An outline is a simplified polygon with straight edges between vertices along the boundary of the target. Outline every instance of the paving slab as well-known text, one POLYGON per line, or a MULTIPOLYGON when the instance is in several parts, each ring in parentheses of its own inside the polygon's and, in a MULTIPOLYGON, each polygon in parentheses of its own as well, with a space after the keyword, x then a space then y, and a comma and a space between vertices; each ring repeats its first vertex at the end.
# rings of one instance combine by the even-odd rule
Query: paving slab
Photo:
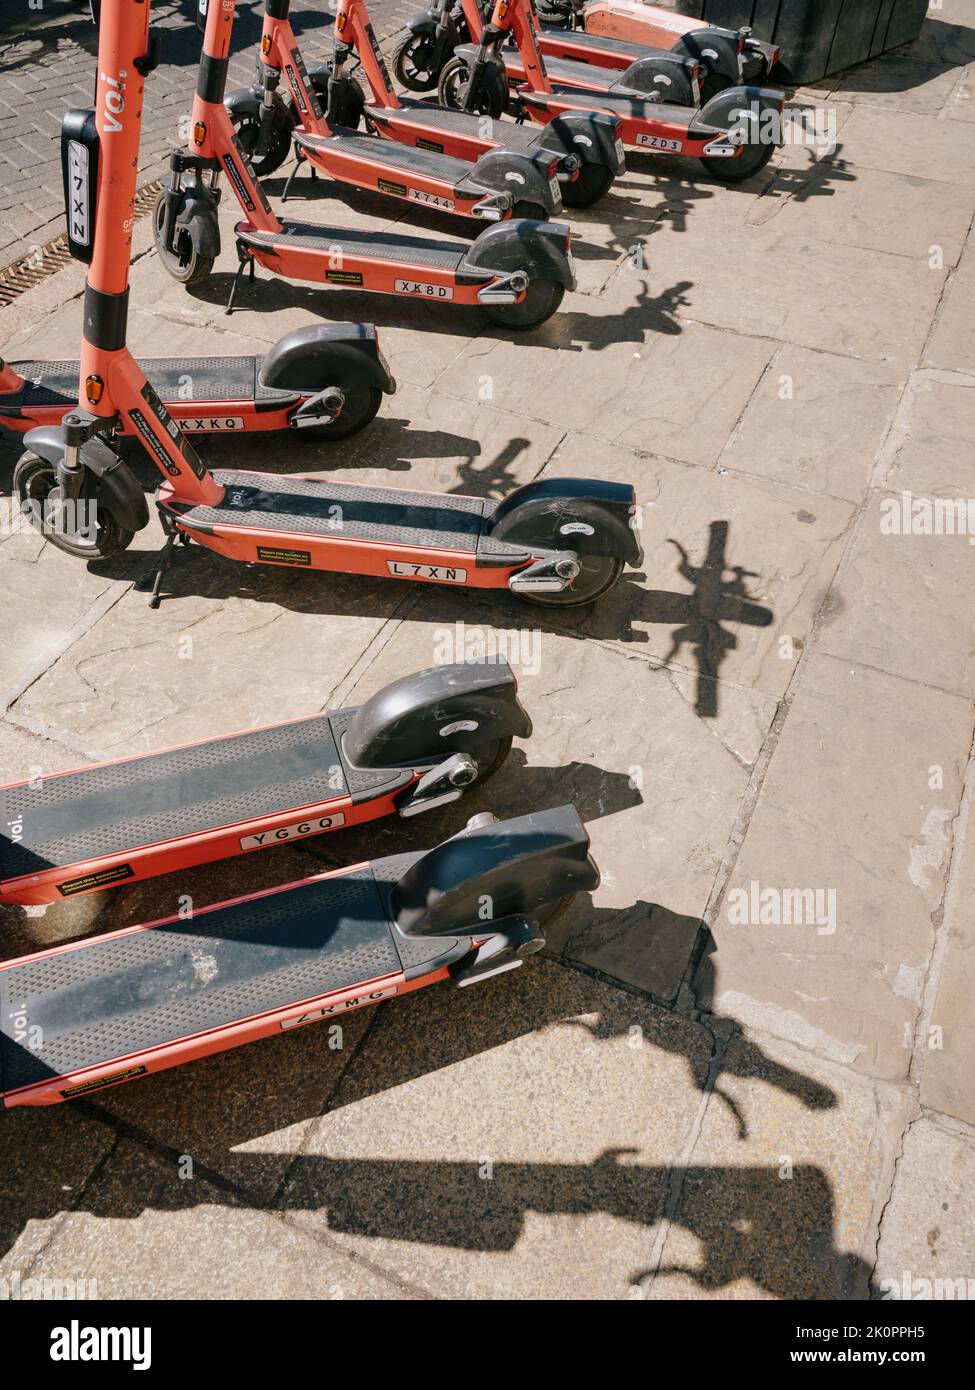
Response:
MULTIPOLYGON (((19 1107, 4 1113, 4 1180, 0 1188, 0 1280, 28 1279, 37 1258, 47 1247, 67 1211, 77 1206, 94 1171, 104 1162, 116 1143, 116 1135, 108 1125, 74 1107, 19 1107)), ((84 1262, 50 1266, 50 1277, 62 1279, 89 1278, 84 1262)))
POLYGON ((531 621, 508 628, 493 625, 490 607, 475 612, 457 600, 452 617, 440 607, 435 620, 423 602, 400 625, 348 698, 358 702, 404 670, 456 657, 506 651, 519 683, 519 696, 534 725, 533 737, 517 746, 505 766, 489 783, 450 807, 405 824, 397 820, 316 840, 317 849, 351 860, 370 854, 402 852, 417 842, 433 844, 461 829, 470 815, 488 808, 501 818, 571 802, 586 823, 603 880, 591 900, 583 895, 545 932, 550 949, 671 1002, 697 942, 702 915, 753 764, 775 712, 775 699, 723 682, 714 719, 704 723, 695 712, 696 677, 606 651, 597 654, 570 635, 533 628, 531 621), (630 712, 632 733, 625 736, 613 711, 625 708, 630 712), (693 785, 707 790, 702 795, 688 794, 693 785))
POLYGON ((816 652, 808 659, 775 749, 717 918, 710 923, 716 948, 701 964, 696 983, 699 1001, 749 1026, 761 1028, 854 1071, 891 1081, 905 1081, 951 853, 952 831, 971 740, 970 701, 816 652))
POLYGON ((880 364, 792 346, 783 346, 771 361, 720 457, 720 467, 761 476, 859 503, 898 406, 905 381, 902 370, 889 363, 880 364))
MULTIPOLYGON (((861 516, 856 539, 835 581, 819 640, 820 651, 852 663, 862 663, 933 688, 970 698, 975 662, 975 648, 969 635, 968 608, 975 567, 975 550, 966 534, 907 534, 906 525, 914 525, 913 511, 906 515, 903 493, 875 494, 861 516)), ((915 497, 906 465, 899 471, 899 482, 915 497)), ((943 462, 944 474, 967 466, 964 454, 956 463, 943 462)), ((929 510, 922 499, 919 527, 927 526, 929 510)), ((932 512, 931 526, 939 525, 932 512)))
POLYGON ((906 257, 883 255, 852 245, 838 245, 809 236, 777 231, 775 220, 767 227, 748 227, 736 241, 734 256, 719 256, 711 239, 700 237, 695 223, 682 238, 659 238, 651 265, 651 288, 683 284, 680 316, 731 330, 745 337, 760 337, 882 362, 913 363, 925 340, 947 275, 906 257), (890 302, 898 303, 897 315, 889 313, 890 302))
POLYGON ((975 287, 975 253, 972 248, 975 243, 970 241, 957 270, 947 284, 943 301, 930 339, 926 346, 923 360, 925 366, 963 371, 975 376, 975 330, 970 309, 975 287))
POLYGON ((975 1177, 975 1135, 972 1130, 925 1114, 907 1130, 898 1162, 896 1178, 881 1232, 875 1278, 882 1297, 919 1302, 969 1300, 975 1295, 975 1212, 970 1198, 975 1177))
POLYGON ((971 1006, 975 984, 975 928, 970 907, 975 883, 975 835, 971 830, 970 812, 963 807, 956 834, 958 843, 952 862, 950 886, 946 896, 943 922, 939 929, 939 950, 931 966, 931 1016, 923 1019, 917 1035, 916 1068, 922 1102, 930 1109, 971 1124, 975 1124, 975 1068, 971 1065, 975 1049, 975 1026, 971 1006))
POLYGON ((765 198, 756 205, 755 216, 764 225, 799 238, 814 238, 833 244, 841 244, 930 262, 939 269, 957 264, 975 213, 975 186, 858 168, 855 177, 843 182, 828 163, 820 174, 811 177, 803 196, 780 200, 771 214, 764 208, 765 198), (825 196, 813 196, 821 185, 825 196))
POLYGON ((936 116, 879 109, 872 105, 859 105, 842 128, 844 156, 860 168, 885 170, 910 176, 971 187, 975 182, 975 148, 965 122, 940 119, 936 116))
MULTIPOLYGON (((883 480, 884 487, 914 496, 975 498, 975 451, 972 447, 971 423, 975 417, 975 375, 954 371, 920 371, 913 375, 895 422, 893 436, 885 450, 883 480)), ((975 511, 973 507, 973 526, 975 530, 975 511)))
POLYGON ((734 1038, 720 1057, 720 1069, 699 1136, 686 1168, 676 1213, 669 1225, 657 1267, 642 1284, 651 1299, 861 1299, 868 1296, 879 1222, 893 1176, 898 1140, 915 1109, 911 1098, 891 1087, 870 1083, 755 1031, 734 1038))
POLYGON ((96 1281, 99 1299, 262 1299, 280 1297, 311 1299, 394 1299, 403 1296, 399 1288, 376 1271, 348 1258, 330 1241, 310 1238, 253 1202, 201 1176, 183 1177, 174 1156, 163 1157, 125 1140, 83 1194, 80 1210, 66 1217, 46 1248, 30 1264, 34 1278, 65 1277, 62 1271, 84 1270, 85 1278, 96 1281))
POLYGON ((668 1168, 682 1148, 700 1101, 696 1085, 705 1080, 711 1041, 703 1028, 557 965, 536 959, 521 970, 468 990, 430 989, 384 1006, 326 1115, 317 1122, 304 1152, 297 1158, 279 1204, 301 1231, 331 1236, 344 1250, 442 1298, 561 1299, 616 1299, 630 1296, 633 1278, 644 1268, 666 1196, 668 1168))
MULTIPOLYGON (((653 456, 632 458, 626 450, 602 448, 599 455, 601 474, 622 481, 635 479, 642 512, 643 578, 628 577, 591 612, 580 610, 571 630, 703 676, 696 703, 699 714, 708 719, 720 695, 708 682, 727 680, 779 696, 787 687, 838 564, 853 511, 849 503, 764 479, 691 467, 653 456)), ((592 445, 582 436, 568 438, 550 465, 550 473, 577 477, 592 469, 592 445)))

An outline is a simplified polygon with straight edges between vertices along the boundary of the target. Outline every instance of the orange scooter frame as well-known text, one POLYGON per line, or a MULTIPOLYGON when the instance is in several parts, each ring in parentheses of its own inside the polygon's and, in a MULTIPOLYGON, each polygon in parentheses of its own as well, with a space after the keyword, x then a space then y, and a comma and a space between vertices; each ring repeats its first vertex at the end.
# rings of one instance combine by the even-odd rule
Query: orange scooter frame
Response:
MULTIPOLYGON (((167 562, 178 538, 245 562, 302 570, 325 570, 485 589, 507 588, 532 601, 573 606, 589 602, 617 584, 625 563, 638 564, 642 553, 634 526, 637 505, 631 486, 594 480, 541 479, 517 489, 501 502, 463 496, 403 491, 223 469, 210 473, 125 344, 129 258, 120 254, 116 229, 134 202, 143 77, 148 47, 148 4, 138 0, 104 0, 95 112, 69 115, 62 139, 67 158, 96 172, 85 185, 90 206, 99 208, 89 260, 81 360, 81 401, 58 425, 37 426, 24 437, 28 449, 15 470, 14 491, 33 525, 61 549, 83 558, 105 558, 124 550, 150 517, 142 488, 116 450, 119 432, 137 436, 164 479, 155 499, 167 538, 149 602, 157 606, 167 562)), ((226 11, 211 5, 208 31, 226 11)), ((217 116, 230 126, 222 104, 217 116)), ((490 229, 503 233, 516 222, 490 229)))
MULTIPOLYGON (((551 81, 540 49, 532 0, 496 0, 490 22, 479 29, 480 43, 458 46, 453 63, 467 64, 471 79, 461 85, 471 103, 480 90, 489 90, 496 105, 503 105, 507 79, 500 46, 509 35, 515 42, 527 82, 518 88, 519 103, 530 118, 541 124, 567 112, 588 109, 605 111, 620 118, 623 143, 653 154, 674 154, 699 159, 710 174, 727 182, 741 182, 757 173, 769 160, 783 137, 780 119, 785 103, 784 92, 760 87, 727 87, 700 109, 651 100, 629 92, 579 90, 551 81)), ((441 86, 458 80, 449 63, 441 76, 441 86)), ((465 0, 465 14, 471 6, 470 23, 474 24, 474 0, 465 0)))
POLYGON ((236 0, 223 0, 208 7, 200 72, 192 112, 190 148, 173 152, 169 180, 156 211, 156 243, 164 262, 176 278, 192 284, 207 278, 220 246, 217 210, 219 198, 218 175, 223 172, 247 217, 235 227, 240 267, 227 304, 230 313, 244 271, 256 264, 289 278, 424 300, 431 303, 482 307, 496 322, 508 327, 535 327, 556 311, 565 290, 576 286, 568 250, 571 230, 563 224, 516 219, 490 225, 473 245, 439 241, 398 233, 366 232, 299 222, 284 223, 274 215, 224 106, 227 65, 236 0))
POLYGON ((334 1021, 359 1007, 446 980, 464 987, 513 969, 544 945, 543 924, 568 896, 598 887, 599 873, 590 856, 588 835, 573 807, 565 806, 500 823, 489 812, 473 818, 466 830, 427 852, 366 862, 196 910, 191 916, 170 917, 0 963, 0 1107, 48 1105, 74 1099, 198 1058, 315 1022, 334 1021))
POLYGON ((516 679, 505 662, 441 666, 398 679, 356 708, 338 710, 0 786, 0 902, 40 905, 137 882, 151 877, 330 833, 391 815, 410 817, 459 799, 469 787, 485 782, 504 762, 514 737, 528 738, 532 723, 518 700, 516 679))
MULTIPOLYGON (((274 110, 273 97, 283 73, 299 123, 293 134, 296 150, 316 170, 341 182, 387 194, 407 202, 464 217, 494 222, 517 216, 557 216, 563 211, 558 176, 560 157, 541 148, 510 149, 498 142, 469 157, 443 148, 406 148, 357 129, 362 103, 348 100, 361 90, 344 77, 344 65, 352 46, 357 52, 375 91, 377 82, 387 98, 397 103, 367 14, 356 0, 340 0, 336 21, 336 40, 332 74, 327 83, 325 110, 309 77, 289 18, 290 0, 266 0, 261 46, 262 103, 259 112, 258 128, 274 110)), ((233 114, 233 102, 225 103, 233 114)))
MULTIPOLYGON (((334 63, 313 69, 310 82, 288 16, 291 0, 266 0, 262 55, 255 86, 232 93, 224 102, 241 132, 252 131, 262 169, 270 172, 286 159, 295 115, 303 134, 294 134, 298 146, 314 164, 314 156, 302 137, 327 134, 324 118, 315 115, 320 90, 328 104, 349 113, 349 124, 364 115, 369 127, 388 140, 422 151, 483 165, 481 157, 499 149, 531 157, 527 169, 523 161, 499 169, 505 181, 518 186, 521 200, 537 200, 543 208, 555 207, 554 177, 566 206, 589 206, 604 194, 625 166, 617 121, 600 113, 577 113, 539 128, 508 122, 486 122, 461 112, 397 95, 373 30, 364 0, 339 0, 334 63), (372 97, 364 106, 359 83, 343 72, 353 52, 365 75, 372 97), (292 95, 290 112, 275 94, 275 86, 283 69, 292 95)), ((286 197, 297 166, 281 195, 286 197)))

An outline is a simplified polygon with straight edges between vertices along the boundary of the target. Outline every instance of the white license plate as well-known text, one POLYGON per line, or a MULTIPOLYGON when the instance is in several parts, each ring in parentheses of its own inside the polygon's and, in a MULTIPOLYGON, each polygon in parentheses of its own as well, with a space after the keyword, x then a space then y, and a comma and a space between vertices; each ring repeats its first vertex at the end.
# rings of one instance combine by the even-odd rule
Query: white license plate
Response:
POLYGON ((615 138, 615 149, 618 160, 622 162, 624 159, 624 146, 621 138, 615 138))
POLYGON ((559 182, 557 177, 554 176, 549 179, 551 195, 557 206, 559 204, 561 197, 559 182))
POLYGON ((643 134, 638 134, 636 138, 637 143, 643 147, 658 150, 662 152, 671 152, 676 153, 682 150, 682 142, 673 139, 643 134))

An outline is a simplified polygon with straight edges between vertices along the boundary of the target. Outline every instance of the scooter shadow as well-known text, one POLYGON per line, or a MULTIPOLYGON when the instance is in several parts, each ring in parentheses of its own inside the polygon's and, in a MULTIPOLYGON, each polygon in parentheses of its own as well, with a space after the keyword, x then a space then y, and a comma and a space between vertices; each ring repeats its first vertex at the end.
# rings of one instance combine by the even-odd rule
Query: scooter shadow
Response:
MULTIPOLYGON (((526 348, 543 348, 556 351, 598 349, 618 340, 618 314, 584 312, 578 306, 586 297, 577 294, 571 310, 561 310, 535 329, 519 331, 501 328, 476 306, 453 306, 450 313, 415 300, 396 301, 394 297, 358 291, 317 288, 258 274, 253 285, 245 279, 236 296, 236 309, 262 313, 276 313, 294 309, 326 321, 360 321, 374 324, 378 328, 399 328, 454 337, 492 338, 526 348)), ((674 307, 686 302, 683 295, 693 282, 685 281, 653 297, 645 292, 637 307, 642 325, 641 336, 654 331, 672 333, 682 331, 673 316, 674 307)), ((225 306, 235 277, 228 272, 215 272, 203 284, 189 288, 189 293, 203 303, 225 306)), ((233 327, 232 314, 224 322, 233 327)))
MULTIPOLYGON (((13 1154, 46 1152, 44 1171, 12 1164, 0 1251, 10 1246, 28 1221, 51 1220, 67 1209, 111 1221, 135 1221, 147 1211, 184 1212, 217 1205, 287 1214, 310 1235, 333 1233, 483 1254, 515 1251, 532 1216, 606 1215, 651 1229, 663 1218, 668 1196, 681 1196, 670 1221, 694 1235, 701 1253, 690 1268, 667 1260, 657 1273, 682 1272, 701 1288, 718 1289, 745 1278, 781 1298, 868 1296, 869 1274, 861 1262, 835 1245, 835 1206, 828 1174, 813 1164, 797 1162, 786 1183, 778 1166, 656 1164, 639 1160, 637 1149, 604 1147, 593 1160, 495 1161, 489 1183, 474 1160, 330 1156, 326 1115, 340 1119, 344 1107, 397 1091, 531 1035, 544 1047, 549 1030, 562 1029, 561 1050, 548 1049, 546 1066, 566 1065, 566 1094, 558 1124, 563 1143, 569 1142, 579 1097, 571 1098, 576 1032, 585 1049, 632 1040, 635 1017, 641 1018, 645 1046, 685 1060, 693 1086, 703 1093, 723 1073, 776 1087, 810 1110, 832 1109, 838 1101, 831 1088, 768 1057, 756 1043, 738 1035, 716 1064, 697 1027, 550 961, 535 959, 522 969, 470 989, 432 988, 346 1019, 345 1055, 337 1058, 328 1028, 307 1028, 209 1058, 71 1106, 10 1112, 3 1127, 13 1154), (77 1152, 96 1143, 103 1126, 116 1139, 113 1180, 70 1181, 77 1152), (193 1181, 175 1161, 180 1155, 193 1158, 193 1181), (289 1148, 271 1149, 267 1136, 279 1135, 289 1148)), ((425 1121, 423 1148, 434 1153, 443 1140, 437 1113, 425 1121)), ((368 1104, 363 1111, 367 1137, 383 1149, 368 1104)), ((625 1277, 635 1287, 655 1272, 634 1264, 625 1277)), ((497 1104, 488 1070, 483 1104, 493 1112, 497 1104)), ((538 1088, 540 1081, 528 1074, 516 1085, 538 1088)), ((597 1123, 587 1114, 585 1134, 597 1123)))

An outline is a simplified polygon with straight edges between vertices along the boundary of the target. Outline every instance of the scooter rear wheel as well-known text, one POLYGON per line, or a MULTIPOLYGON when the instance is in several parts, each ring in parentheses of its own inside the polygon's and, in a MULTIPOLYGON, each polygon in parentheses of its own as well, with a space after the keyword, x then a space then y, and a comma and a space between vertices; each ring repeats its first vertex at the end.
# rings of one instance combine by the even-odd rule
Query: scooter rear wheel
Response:
POLYGON ((430 34, 418 34, 408 31, 399 41, 393 55, 393 67, 396 78, 402 87, 415 92, 427 92, 436 88, 439 74, 431 65, 435 55, 435 41, 430 34))
POLYGON ((345 439, 362 430, 373 420, 382 403, 383 393, 379 388, 359 386, 344 389, 345 401, 340 416, 330 424, 310 426, 299 431, 300 435, 305 438, 328 440, 345 439))
MULTIPOLYGON (((40 532, 52 545, 70 555, 88 560, 108 558, 125 550, 133 539, 133 533, 121 527, 114 516, 103 507, 99 507, 97 514, 98 523, 93 541, 86 541, 71 533, 45 527, 40 532)), ((54 465, 30 451, 25 451, 14 469, 13 488, 21 508, 29 508, 26 514, 34 518, 47 516, 49 508, 56 502, 59 486, 54 465)))
POLYGON ((182 229, 177 232, 180 254, 175 253, 165 244, 164 235, 166 193, 161 193, 156 203, 153 216, 154 239, 157 251, 164 266, 170 275, 180 283, 190 285, 202 282, 210 276, 214 262, 214 257, 199 255, 188 232, 182 229))
POLYGON ((561 185, 562 201, 566 207, 584 208, 592 205, 604 196, 614 182, 615 176, 609 166, 593 163, 587 163, 582 166, 576 179, 561 185))
POLYGON ((582 558, 580 572, 570 588, 558 594, 534 594, 524 593, 520 596, 528 602, 542 606, 559 607, 577 607, 593 602, 616 585, 623 570, 623 560, 614 556, 587 556, 582 558))
POLYGON ((242 147, 250 162, 255 174, 260 178, 264 178, 278 170, 285 162, 291 150, 291 136, 293 121, 290 112, 282 106, 282 115, 275 120, 265 153, 259 159, 254 155, 260 132, 260 120, 252 115, 244 115, 233 124, 242 147))
MULTIPOLYGON (((503 115, 508 103, 508 84, 503 72, 487 73, 483 78, 469 108, 465 108, 476 114, 498 119, 503 115)), ((462 89, 469 79, 469 67, 465 60, 453 56, 444 66, 438 85, 438 100, 441 105, 457 110, 465 109, 462 98, 462 89)))
POLYGON ((767 142, 750 142, 744 146, 741 154, 734 158, 718 158, 702 157, 700 162, 711 176, 727 184, 733 184, 745 182, 763 169, 768 164, 777 146, 767 142))
POLYGON ((493 304, 482 306, 489 317, 500 326, 516 330, 533 328, 544 322, 558 310, 564 296, 564 286, 554 280, 531 280, 522 302, 514 304, 493 304))

